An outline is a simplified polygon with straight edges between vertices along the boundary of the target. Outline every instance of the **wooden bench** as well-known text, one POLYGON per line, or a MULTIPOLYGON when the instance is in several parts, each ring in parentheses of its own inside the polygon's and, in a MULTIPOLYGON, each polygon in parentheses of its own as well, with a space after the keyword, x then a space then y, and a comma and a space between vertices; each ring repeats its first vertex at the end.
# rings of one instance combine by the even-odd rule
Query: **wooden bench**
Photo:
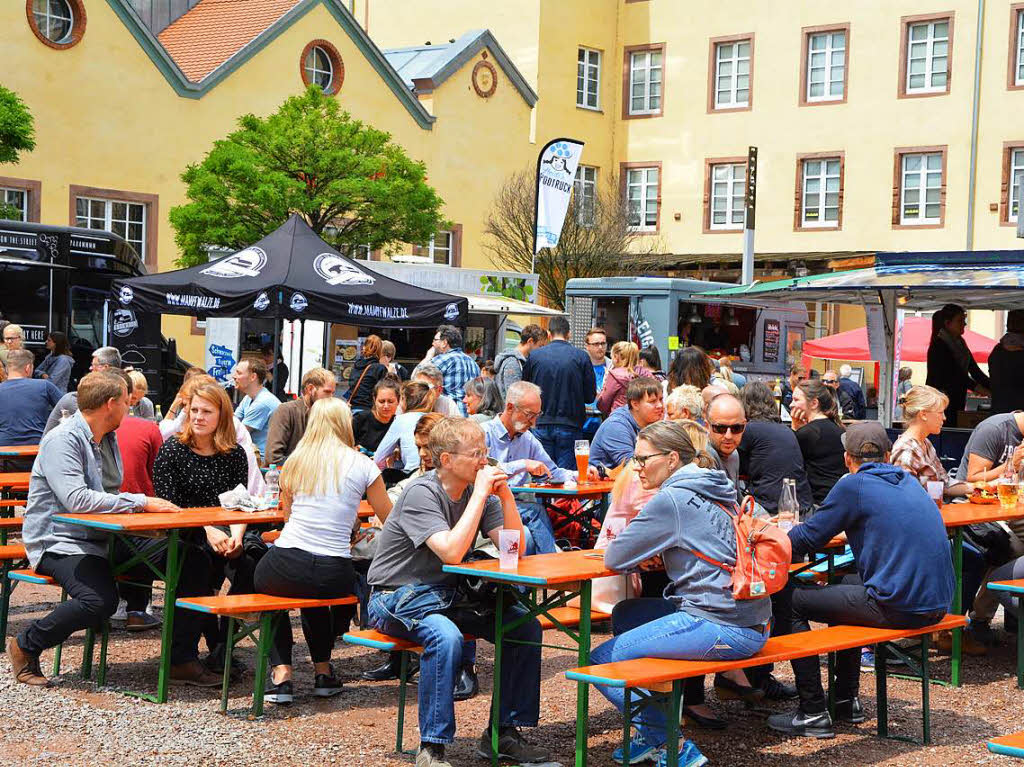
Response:
MULTIPOLYGON (((15 582, 25 582, 37 585, 60 586, 52 577, 40 574, 29 568, 11 569, 6 572, 4 588, 4 619, 6 623, 10 595, 15 582)), ((95 629, 87 628, 83 648, 83 656, 81 672, 82 679, 90 679, 92 674, 92 665, 95 641, 95 629)), ((101 630, 100 655, 96 681, 99 686, 105 685, 107 666, 106 662, 109 639, 109 621, 104 621, 101 630)), ((62 643, 55 648, 52 675, 57 676, 60 672, 62 643)), ((67 600, 67 592, 61 587, 61 603, 67 600)), ((10 549, 21 548, 24 557, 24 547, 9 545, 0 549, 10 549)))
POLYGON ((642 705, 667 705, 668 739, 666 747, 669 767, 675 767, 678 748, 680 712, 683 680, 694 677, 824 654, 829 655, 829 712, 834 715, 834 694, 832 682, 835 652, 871 645, 880 645, 875 652, 878 733, 880 737, 888 737, 886 649, 891 642, 907 638, 920 638, 920 658, 908 658, 904 649, 888 648, 889 652, 901 657, 920 672, 922 688, 923 743, 930 744, 928 654, 930 633, 962 627, 967 623, 965 616, 948 615, 937 624, 916 629, 887 629, 851 626, 837 626, 770 638, 760 652, 749 658, 729 661, 697 661, 645 658, 614 662, 579 668, 566 672, 567 678, 579 682, 625 689, 623 744, 626 764, 629 759, 629 744, 634 711, 632 696, 642 705))
MULTIPOLYGON (((558 627, 557 623, 566 628, 576 627, 580 624, 581 613, 578 607, 565 606, 550 609, 547 614, 538 614, 537 619, 544 631, 558 627)), ((611 619, 611 614, 596 610, 591 610, 591 623, 611 619)))
POLYGON ((1003 581, 986 583, 988 590, 1006 592, 1014 595, 1017 603, 1017 634, 1016 643, 1017 665, 1017 689, 1024 689, 1024 635, 1022 635, 1022 626, 1024 626, 1024 579, 1003 581))
POLYGON ((247 594, 219 596, 178 598, 175 603, 177 607, 228 618, 227 643, 224 665, 221 702, 221 712, 226 713, 233 651, 236 643, 247 637, 252 637, 257 647, 252 710, 252 715, 261 717, 264 707, 264 695, 269 654, 278 616, 283 612, 294 609, 325 607, 358 604, 355 596, 323 599, 279 597, 265 594, 247 594), (236 622, 241 622, 242 626, 236 630, 236 622))
POLYGON ((994 738, 987 743, 988 750, 994 753, 1002 755, 1024 759, 1024 731, 994 738))

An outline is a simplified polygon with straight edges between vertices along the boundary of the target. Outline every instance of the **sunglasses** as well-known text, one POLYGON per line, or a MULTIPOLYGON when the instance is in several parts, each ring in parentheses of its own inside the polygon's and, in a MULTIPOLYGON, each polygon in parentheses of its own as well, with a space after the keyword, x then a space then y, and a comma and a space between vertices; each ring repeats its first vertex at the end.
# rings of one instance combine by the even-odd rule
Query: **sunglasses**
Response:
POLYGON ((711 430, 718 434, 723 435, 729 432, 736 434, 741 434, 745 429, 746 423, 742 423, 740 424, 710 424, 711 430))

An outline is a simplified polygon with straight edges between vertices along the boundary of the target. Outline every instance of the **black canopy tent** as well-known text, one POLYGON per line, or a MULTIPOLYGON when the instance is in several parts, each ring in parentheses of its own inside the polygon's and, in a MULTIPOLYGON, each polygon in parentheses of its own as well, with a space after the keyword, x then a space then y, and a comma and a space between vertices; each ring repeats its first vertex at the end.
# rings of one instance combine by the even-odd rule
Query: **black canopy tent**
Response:
MULTIPOLYGON (((275 319, 274 348, 277 354, 280 320, 319 320, 332 323, 387 328, 428 328, 443 324, 465 325, 468 318, 468 299, 414 286, 376 272, 361 263, 344 256, 321 239, 298 214, 293 214, 286 223, 258 242, 242 250, 201 265, 174 271, 115 281, 112 288, 117 305, 134 311, 202 317, 263 318, 275 319)), ((304 321, 300 333, 304 336, 304 321)))

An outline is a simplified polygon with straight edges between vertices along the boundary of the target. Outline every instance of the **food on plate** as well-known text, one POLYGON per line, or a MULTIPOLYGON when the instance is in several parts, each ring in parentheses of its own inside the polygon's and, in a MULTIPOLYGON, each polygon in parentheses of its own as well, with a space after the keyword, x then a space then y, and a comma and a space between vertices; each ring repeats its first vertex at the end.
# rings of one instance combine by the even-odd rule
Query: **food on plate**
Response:
POLYGON ((993 504, 999 502, 996 486, 981 482, 976 484, 970 498, 970 502, 980 504, 993 504))

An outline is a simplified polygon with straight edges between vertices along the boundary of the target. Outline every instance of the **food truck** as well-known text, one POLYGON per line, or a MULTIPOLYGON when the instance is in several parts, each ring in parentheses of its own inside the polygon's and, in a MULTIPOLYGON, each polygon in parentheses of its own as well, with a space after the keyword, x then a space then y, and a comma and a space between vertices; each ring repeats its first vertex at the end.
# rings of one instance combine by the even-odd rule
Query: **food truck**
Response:
POLYGON ((800 359, 809 317, 804 304, 760 306, 755 302, 723 302, 700 295, 707 291, 733 286, 726 283, 687 279, 654 277, 571 278, 566 285, 566 307, 570 320, 572 342, 582 347, 586 333, 592 327, 602 327, 607 334, 609 345, 621 340, 632 340, 642 348, 657 346, 666 372, 675 351, 689 345, 701 346, 714 358, 729 356, 734 370, 753 380, 771 381, 785 376, 789 365, 800 359))
POLYGON ((119 306, 110 298, 113 280, 146 274, 145 266, 130 244, 120 237, 105 231, 0 219, 0 277, 4 284, 3 320, 21 325, 25 347, 36 354, 37 362, 46 355, 45 340, 51 330, 66 332, 74 359, 70 385, 71 390, 89 369, 92 353, 97 348, 109 344, 121 350, 123 362, 143 372, 149 381, 151 398, 156 402, 166 402, 179 387, 185 365, 177 356, 175 342, 161 337, 159 315, 147 314, 119 306))

